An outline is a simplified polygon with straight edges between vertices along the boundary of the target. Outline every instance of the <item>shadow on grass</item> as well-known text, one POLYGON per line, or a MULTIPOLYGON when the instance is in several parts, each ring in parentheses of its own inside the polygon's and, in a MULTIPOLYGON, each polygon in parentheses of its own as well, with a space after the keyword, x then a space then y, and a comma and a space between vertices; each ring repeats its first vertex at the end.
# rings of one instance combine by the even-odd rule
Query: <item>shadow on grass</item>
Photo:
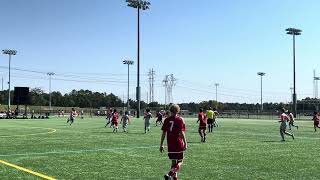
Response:
POLYGON ((269 143, 282 143, 291 142, 289 141, 283 141, 285 142, 278 140, 279 141, 273 140, 264 140, 266 141, 262 141, 260 142, 269 143))
POLYGON ((200 142, 191 141, 188 141, 188 144, 201 144, 203 142, 198 141, 200 142))

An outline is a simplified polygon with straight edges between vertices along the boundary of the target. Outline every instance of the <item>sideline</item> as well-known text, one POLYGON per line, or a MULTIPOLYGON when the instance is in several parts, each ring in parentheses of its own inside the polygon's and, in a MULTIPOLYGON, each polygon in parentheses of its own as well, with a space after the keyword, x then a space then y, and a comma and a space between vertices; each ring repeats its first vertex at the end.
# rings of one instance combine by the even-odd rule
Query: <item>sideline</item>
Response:
POLYGON ((0 160, 0 164, 1 163, 7 166, 23 171, 33 175, 36 176, 40 177, 47 180, 56 180, 55 178, 47 176, 37 172, 35 172, 31 170, 15 165, 2 160, 0 160))

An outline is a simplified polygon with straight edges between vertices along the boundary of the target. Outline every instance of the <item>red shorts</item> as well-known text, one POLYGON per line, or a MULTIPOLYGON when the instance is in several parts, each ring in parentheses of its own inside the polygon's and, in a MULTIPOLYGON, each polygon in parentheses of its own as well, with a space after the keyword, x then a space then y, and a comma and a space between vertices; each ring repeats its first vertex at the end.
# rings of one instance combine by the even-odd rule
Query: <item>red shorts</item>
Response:
POLYGON ((206 126, 199 126, 199 130, 206 130, 206 126))
POLYGON ((112 122, 111 126, 112 125, 118 126, 118 122, 112 122))
POLYGON ((173 153, 168 153, 169 159, 172 160, 183 160, 184 158, 184 153, 183 152, 179 152, 175 153, 177 152, 171 152, 173 153))
POLYGON ((319 121, 314 121, 314 126, 319 126, 319 121))

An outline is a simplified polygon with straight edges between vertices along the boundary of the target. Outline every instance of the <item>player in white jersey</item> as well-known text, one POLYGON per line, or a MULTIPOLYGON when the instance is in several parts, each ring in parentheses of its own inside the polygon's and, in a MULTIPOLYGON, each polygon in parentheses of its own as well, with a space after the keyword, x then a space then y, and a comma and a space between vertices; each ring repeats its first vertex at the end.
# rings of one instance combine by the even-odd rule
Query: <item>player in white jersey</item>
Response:
POLYGON ((146 112, 144 116, 145 126, 144 130, 145 128, 145 133, 147 133, 147 131, 150 131, 150 121, 152 117, 152 115, 150 111, 150 109, 146 109, 146 112))
POLYGON ((294 124, 294 115, 289 111, 288 110, 288 115, 287 113, 289 120, 289 130, 291 130, 291 127, 296 127, 298 131, 299 126, 295 125, 294 124))
POLYGON ((70 121, 70 126, 74 123, 75 117, 76 119, 77 114, 74 108, 72 108, 72 110, 68 119, 67 122, 68 124, 70 121))
POLYGON ((130 124, 130 120, 128 111, 127 110, 123 116, 122 116, 120 124, 121 123, 122 123, 123 131, 126 132, 127 132, 127 126, 129 122, 130 124))

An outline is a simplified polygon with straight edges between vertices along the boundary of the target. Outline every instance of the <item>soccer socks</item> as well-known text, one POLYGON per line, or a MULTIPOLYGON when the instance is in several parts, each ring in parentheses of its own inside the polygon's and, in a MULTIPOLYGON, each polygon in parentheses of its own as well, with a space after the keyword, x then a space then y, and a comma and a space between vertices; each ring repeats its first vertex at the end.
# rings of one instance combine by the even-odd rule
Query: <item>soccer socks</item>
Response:
POLYGON ((177 162, 176 164, 172 166, 170 172, 167 174, 172 177, 177 175, 175 174, 180 170, 182 163, 183 162, 177 162))
POLYGON ((280 130, 280 135, 282 139, 283 142, 284 140, 284 131, 282 130, 280 130))

